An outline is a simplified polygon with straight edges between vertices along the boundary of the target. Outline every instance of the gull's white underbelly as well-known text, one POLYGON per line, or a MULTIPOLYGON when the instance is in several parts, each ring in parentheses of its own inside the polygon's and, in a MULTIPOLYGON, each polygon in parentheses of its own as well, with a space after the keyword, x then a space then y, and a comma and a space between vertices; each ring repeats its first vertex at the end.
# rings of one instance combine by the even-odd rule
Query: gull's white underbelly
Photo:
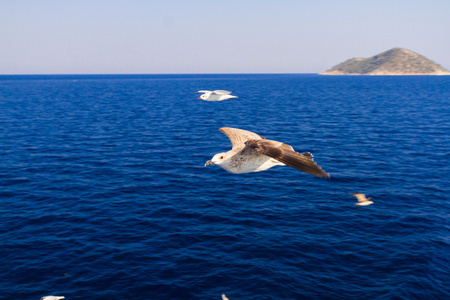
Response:
POLYGON ((234 98, 238 98, 235 96, 227 95, 223 95, 211 94, 204 100, 209 101, 221 101, 234 98))
POLYGON ((274 166, 279 165, 284 165, 284 164, 274 159, 265 155, 259 153, 251 148, 251 151, 241 152, 235 155, 226 161, 220 164, 221 167, 229 172, 234 173, 248 173, 255 172, 264 171, 274 166))

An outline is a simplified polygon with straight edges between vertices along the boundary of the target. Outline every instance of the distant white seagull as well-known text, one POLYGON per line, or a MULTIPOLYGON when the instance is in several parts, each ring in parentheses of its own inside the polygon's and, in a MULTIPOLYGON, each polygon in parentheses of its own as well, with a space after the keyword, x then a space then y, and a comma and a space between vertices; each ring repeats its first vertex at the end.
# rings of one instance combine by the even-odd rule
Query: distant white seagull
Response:
POLYGON ((229 300, 229 298, 227 298, 225 294, 222 294, 222 300, 229 300))
POLYGON ((203 94, 197 98, 202 100, 209 101, 221 101, 234 98, 237 98, 237 96, 229 95, 233 92, 229 91, 223 90, 216 90, 212 91, 207 90, 203 90, 196 92, 203 94))
POLYGON ((358 202, 355 203, 355 205, 360 206, 365 206, 375 203, 372 201, 368 201, 373 198, 372 197, 366 198, 365 194, 361 193, 353 193, 348 195, 355 196, 357 198, 358 202))
POLYGON ((39 300, 58 300, 66 298, 63 296, 46 296, 44 297, 43 297, 39 300))
POLYGON ((326 178, 330 178, 329 174, 324 171, 314 162, 312 154, 308 152, 302 153, 295 152, 293 147, 284 143, 272 140, 268 140, 258 134, 248 131, 240 129, 223 127, 219 129, 223 133, 228 136, 232 144, 232 150, 214 155, 212 159, 206 162, 205 166, 215 164, 231 173, 246 173, 264 171, 276 165, 286 165, 319 177, 326 178))

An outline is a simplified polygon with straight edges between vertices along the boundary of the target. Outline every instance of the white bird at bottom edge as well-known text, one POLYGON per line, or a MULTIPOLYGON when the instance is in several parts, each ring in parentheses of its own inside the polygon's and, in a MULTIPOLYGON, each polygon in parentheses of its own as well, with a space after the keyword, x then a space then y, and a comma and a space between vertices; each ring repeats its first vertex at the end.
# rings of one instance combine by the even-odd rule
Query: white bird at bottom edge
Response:
POLYGON ((374 203, 375 202, 369 200, 373 198, 372 197, 366 198, 365 194, 361 193, 353 193, 348 195, 355 196, 357 199, 359 201, 354 204, 357 206, 366 206, 374 203))
POLYGON ((63 296, 46 296, 44 297, 43 297, 39 300, 56 300, 65 299, 65 297, 63 296))
POLYGON ((229 300, 229 298, 227 298, 225 294, 222 294, 222 300, 229 300))

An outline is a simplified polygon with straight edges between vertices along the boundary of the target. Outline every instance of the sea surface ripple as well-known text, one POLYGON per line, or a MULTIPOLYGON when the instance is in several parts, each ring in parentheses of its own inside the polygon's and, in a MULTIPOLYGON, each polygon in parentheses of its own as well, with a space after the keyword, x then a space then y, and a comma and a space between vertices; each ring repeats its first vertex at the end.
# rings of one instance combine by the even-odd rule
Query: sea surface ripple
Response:
POLYGON ((198 75, 77 75, 55 76, 0 76, 0 270, 0 294, 3 299, 36 299, 49 294, 62 294, 68 299, 218 299, 223 292, 232 300, 245 299, 450 299, 450 201, 450 76, 323 76, 311 74, 240 74, 198 75), (265 172, 235 175, 214 166, 203 167, 214 154, 230 149, 229 139, 217 130, 221 127, 235 127, 253 131, 267 138, 286 142, 300 152, 310 151, 319 165, 332 175, 330 180, 321 179, 288 167, 275 167, 265 172), (204 89, 231 89, 238 99, 212 103, 198 100, 195 91, 204 89), (373 197, 374 204, 366 207, 354 207, 354 191, 373 197))

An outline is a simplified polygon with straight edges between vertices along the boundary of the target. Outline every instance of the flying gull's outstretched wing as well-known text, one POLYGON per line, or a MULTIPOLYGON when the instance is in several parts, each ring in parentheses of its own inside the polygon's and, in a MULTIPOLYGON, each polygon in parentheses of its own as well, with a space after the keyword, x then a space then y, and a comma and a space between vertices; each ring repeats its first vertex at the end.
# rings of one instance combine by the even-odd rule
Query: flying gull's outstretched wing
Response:
POLYGON ((295 152, 293 148, 289 145, 277 141, 269 140, 263 139, 265 140, 249 140, 244 143, 250 147, 263 154, 273 158, 289 166, 313 175, 324 178, 328 178, 331 176, 313 161, 311 153, 306 153, 302 154, 295 152))
POLYGON ((215 90, 211 93, 221 95, 228 95, 232 93, 232 91, 220 90, 215 90))
POLYGON ((373 198, 372 197, 366 198, 365 194, 361 193, 353 193, 348 195, 355 196, 357 198, 358 202, 366 202, 373 198))
POLYGON ((232 149, 234 150, 236 149, 245 147, 245 142, 249 140, 262 140, 265 138, 255 133, 245 130, 234 128, 223 127, 218 130, 220 131, 226 135, 230 140, 232 144, 232 149))

